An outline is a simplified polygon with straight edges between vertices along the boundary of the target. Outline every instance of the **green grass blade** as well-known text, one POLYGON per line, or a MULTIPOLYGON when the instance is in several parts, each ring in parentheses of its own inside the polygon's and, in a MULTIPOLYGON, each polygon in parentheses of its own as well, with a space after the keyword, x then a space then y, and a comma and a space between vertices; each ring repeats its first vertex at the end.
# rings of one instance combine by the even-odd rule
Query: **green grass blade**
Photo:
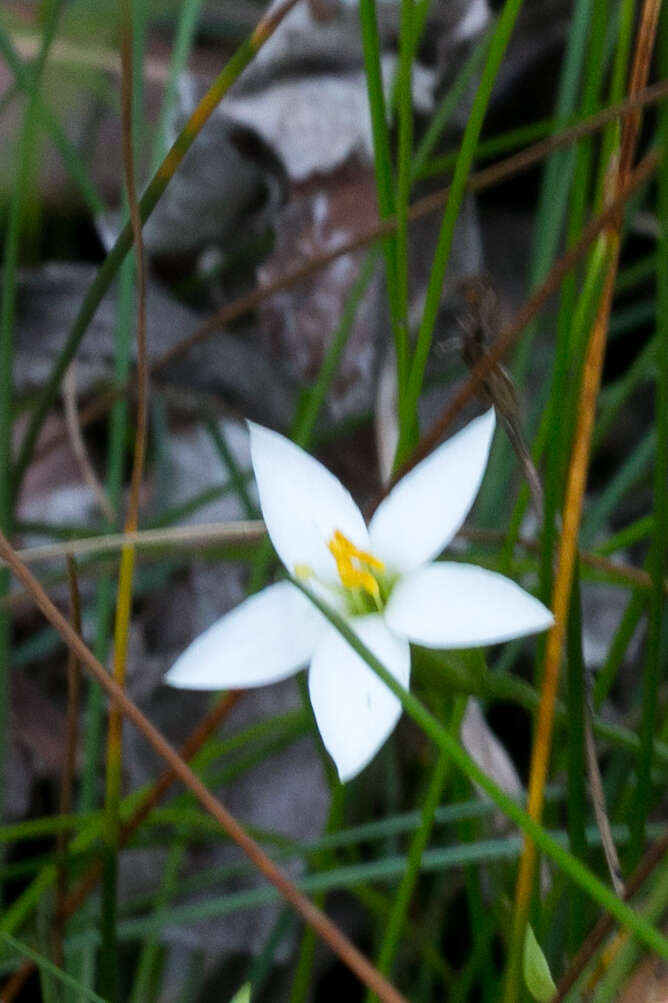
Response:
MULTIPOLYGON (((663 225, 659 229, 657 248, 657 365, 655 399, 655 440, 658 444, 654 464, 654 495, 653 504, 654 530, 650 558, 650 568, 653 584, 650 601, 647 647, 642 689, 642 716, 640 728, 641 749, 638 764, 632 821, 633 842, 631 856, 632 866, 638 861, 644 849, 646 823, 651 802, 651 774, 653 763, 653 739, 657 717, 657 698, 662 677, 666 668, 666 653, 663 643, 663 629, 666 600, 664 584, 666 572, 666 550, 668 546, 668 339, 668 273, 668 236, 663 225)), ((658 218, 665 222, 668 217, 668 171, 664 162, 657 177, 658 199, 658 218)), ((659 49, 662 71, 668 70, 668 23, 663 12, 659 49)), ((659 126, 662 143, 668 142, 668 113, 663 105, 659 110, 659 126)))
POLYGON ((597 676, 594 688, 594 708, 600 708, 610 692, 642 615, 646 611, 647 597, 645 593, 636 590, 631 596, 610 646, 606 659, 597 676))
MULTIPOLYGON (((530 263, 529 287, 533 288, 545 278, 555 258, 562 229, 576 156, 574 150, 552 154, 544 170, 534 232, 533 250, 530 263)), ((574 7, 563 67, 560 78, 555 114, 555 131, 566 124, 576 111, 583 67, 586 57, 586 45, 593 4, 591 0, 579 0, 574 7)), ((515 375, 520 383, 524 382, 529 361, 535 325, 531 325, 523 338, 514 369, 515 375)))
MULTIPOLYGON (((144 938, 173 924, 188 925, 259 907, 278 900, 280 896, 272 886, 236 891, 181 905, 175 905, 169 912, 157 915, 150 908, 150 902, 135 903, 148 914, 123 918, 119 924, 119 940, 144 938)), ((522 846, 522 836, 512 836, 480 840, 472 844, 451 843, 426 850, 422 858, 421 871, 426 874, 436 874, 469 866, 516 861, 522 846)), ((327 893, 340 889, 352 890, 376 882, 393 882, 403 874, 408 860, 404 855, 395 855, 338 867, 331 871, 306 875, 295 882, 300 889, 310 894, 327 893)), ((185 880, 178 885, 178 894, 191 894, 204 887, 210 892, 215 884, 244 876, 251 877, 254 870, 246 862, 208 871, 200 875, 199 887, 194 880, 185 880)), ((91 927, 88 931, 71 935, 72 946, 98 942, 98 933, 91 927)), ((545 831, 547 838, 565 853, 569 835, 563 831, 545 831)), ((628 824, 612 826, 612 835, 618 845, 625 845, 630 837, 628 824)), ((587 827, 588 847, 600 847, 600 835, 594 827, 587 827)), ((659 838, 665 827, 658 823, 647 828, 651 838, 659 838)), ((385 919, 387 904, 382 912, 385 919)))
MULTIPOLYGON (((316 946, 316 935, 309 926, 303 933, 293 980, 289 1003, 306 1003, 310 990, 316 946)), ((340 828, 344 813, 345 799, 345 787, 335 781, 331 786, 330 804, 325 836, 337 838, 340 834, 340 828)), ((332 849, 332 845, 320 840, 320 844, 309 857, 311 868, 318 870, 333 869, 336 865, 336 859, 332 849)), ((324 894, 322 893, 313 899, 318 907, 324 908, 325 900, 324 894)))
POLYGON ((151 174, 156 172, 167 151, 168 124, 176 101, 178 80, 180 76, 186 69, 203 0, 184 0, 179 7, 177 27, 172 47, 168 78, 163 95, 158 124, 156 130, 151 161, 151 174))
MULTIPOLYGON (((567 678, 568 687, 567 702, 569 725, 567 732, 568 776, 568 823, 570 850, 581 860, 586 860, 586 802, 585 779, 586 772, 585 753, 585 679, 586 671, 582 648, 582 627, 579 567, 575 566, 567 630, 566 648, 567 678)), ((571 955, 576 951, 586 932, 585 913, 586 899, 581 889, 569 888, 568 944, 571 955)))
MULTIPOLYGON (((387 975, 391 974, 393 961, 398 949, 410 902, 419 875, 423 855, 433 830, 436 810, 449 776, 450 759, 445 751, 440 751, 437 756, 422 805, 420 823, 414 834, 408 851, 406 868, 392 906, 378 956, 376 966, 380 972, 387 975)), ((455 699, 449 726, 450 732, 456 740, 466 705, 466 699, 460 696, 455 699)), ((367 1003, 376 1003, 377 997, 370 992, 367 996, 367 1003)))
MULTIPOLYGON (((488 34, 478 42, 437 108, 424 135, 416 148, 412 169, 414 178, 429 176, 432 172, 440 174, 456 164, 457 152, 429 161, 452 116, 465 96, 469 86, 487 54, 489 45, 489 36, 488 34)), ((480 156, 481 149, 485 144, 477 144, 476 157, 480 156)), ((520 143, 528 142, 523 134, 520 143)))
POLYGON ((635 287, 653 278, 657 268, 656 256, 654 253, 650 253, 619 270, 615 289, 617 294, 627 292, 635 287))
POLYGON ((599 446, 609 433, 620 416, 620 412, 631 396, 642 384, 652 382, 656 366, 658 341, 655 336, 645 346, 634 361, 613 384, 603 389, 599 399, 600 415, 596 428, 593 441, 594 447, 599 446))
POLYGON ((605 556, 610 555, 627 548, 652 536, 654 531, 654 518, 652 514, 641 517, 617 532, 607 537, 605 541, 596 548, 596 553, 605 556))
POLYGON ((641 480, 649 475, 657 452, 655 433, 653 429, 645 435, 608 483, 597 500, 590 508, 582 524, 581 538, 582 546, 586 549, 594 543, 598 534, 604 530, 608 521, 619 507, 624 498, 641 480))
POLYGON ((294 913, 289 906, 283 906, 261 952, 253 961, 250 968, 246 985, 235 996, 229 1003, 250 1003, 252 990, 253 995, 259 995, 275 964, 275 955, 282 942, 293 931, 296 921, 294 913))
MULTIPOLYGON (((43 33, 39 51, 30 74, 29 92, 23 120, 20 128, 17 155, 17 171, 10 202, 3 252, 2 283, 2 301, 0 307, 0 529, 6 534, 12 533, 13 507, 10 474, 12 463, 13 403, 12 380, 17 268, 19 263, 20 245, 32 169, 33 141, 36 126, 39 89, 50 46, 54 38, 61 4, 52 0, 45 6, 43 33)), ((8 668, 10 661, 11 633, 11 619, 6 607, 0 610, 0 821, 4 820, 6 803, 5 781, 8 740, 8 723, 9 689, 8 668)), ((0 572, 0 596, 7 595, 10 585, 9 572, 4 567, 0 572)))
POLYGON ((315 384, 309 391, 305 406, 297 422, 294 433, 294 441, 305 448, 311 440, 328 392, 351 333, 361 303, 378 263, 379 255, 379 248, 372 248, 365 256, 358 275, 346 298, 339 323, 331 338, 315 384))
MULTIPOLYGON (((401 15, 399 41, 399 59, 397 78, 398 141, 397 158, 397 176, 395 206, 396 228, 394 237, 395 245, 396 289, 398 320, 407 332, 408 306, 408 276, 409 272, 408 255, 408 211, 411 183, 411 165, 413 150, 413 122, 412 65, 414 50, 414 0, 401 0, 401 15)), ((404 385, 403 380, 398 380, 400 392, 404 385)))
POLYGON ((417 421, 417 405, 421 390, 436 319, 441 299, 444 278, 452 244, 456 222, 463 199, 477 144, 493 86, 523 0, 506 0, 490 40, 489 49, 474 102, 468 119, 452 181, 428 284, 423 314, 418 333, 404 400, 400 395, 400 414, 407 416, 401 423, 399 442, 395 463, 399 465, 405 461, 411 448, 417 421))
POLYGON ((240 469, 228 445, 224 434, 220 429, 217 422, 212 416, 206 420, 206 427, 210 437, 220 457, 228 476, 230 485, 236 494, 245 517, 249 519, 254 519, 258 517, 257 507, 253 502, 248 491, 247 480, 244 474, 240 469))
MULTIPOLYGON (((95 215, 104 212, 106 207, 92 180, 81 155, 72 144, 61 124, 39 94, 35 95, 36 107, 35 112, 37 118, 46 130, 59 153, 63 163, 70 176, 77 185, 91 213, 95 215)), ((31 94, 31 74, 29 68, 24 65, 14 48, 11 38, 0 21, 0 52, 14 76, 19 88, 27 94, 31 94)))
MULTIPOLYGON (((152 998, 155 981, 155 973, 162 949, 162 945, 156 935, 152 934, 148 937, 141 950, 129 999, 129 1003, 141 1003, 152 998)), ((186 847, 184 842, 177 838, 171 847, 166 863, 158 901, 155 908, 156 913, 166 913, 175 890, 185 854, 186 847)))
MULTIPOLYGON (((381 68, 380 43, 377 21, 375 0, 360 0, 359 8, 365 70, 373 139, 376 183, 380 219, 386 219, 395 213, 395 187, 390 148, 390 142, 381 68)), ((405 319, 402 315, 397 262, 397 243, 395 234, 390 234, 383 241, 386 264, 386 280, 397 363, 397 377, 399 388, 403 389, 407 377, 409 352, 405 319)))
POLYGON ((72 989, 78 993, 80 998, 97 1003, 109 1003, 100 996, 51 962, 48 958, 33 949, 24 943, 4 932, 0 931, 0 939, 18 955, 31 961, 37 966, 40 971, 44 971, 57 980, 64 986, 72 989))

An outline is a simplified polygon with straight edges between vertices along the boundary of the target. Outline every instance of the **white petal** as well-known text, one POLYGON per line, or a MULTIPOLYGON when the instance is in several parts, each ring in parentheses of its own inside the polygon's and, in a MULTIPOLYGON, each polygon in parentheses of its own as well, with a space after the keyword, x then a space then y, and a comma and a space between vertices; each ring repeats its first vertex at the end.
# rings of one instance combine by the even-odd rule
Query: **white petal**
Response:
POLYGON ((350 494, 325 467, 299 447, 278 433, 249 422, 251 441, 251 454, 262 511, 269 535, 278 555, 288 571, 294 575, 297 564, 307 565, 326 582, 337 582, 336 566, 327 546, 337 528, 359 549, 368 550, 368 534, 362 515, 350 494))
POLYGON ((176 661, 164 678, 168 684, 179 688, 205 690, 243 689, 280 681, 292 674, 308 662, 325 628, 325 621, 310 601, 289 582, 282 582, 270 586, 247 599, 197 637, 176 661))
POLYGON ((440 446, 414 469, 403 477, 378 507, 368 527, 372 553, 384 561, 390 570, 401 572, 412 570, 439 554, 461 526, 478 492, 486 466, 495 425, 494 409, 490 409, 487 413, 474 420, 440 446))
POLYGON ((385 618, 390 629, 416 643, 435 648, 465 648, 497 643, 548 629, 553 623, 552 614, 543 604, 508 578, 474 565, 440 562, 425 566, 410 574, 395 586, 385 611, 385 618))
MULTIPOLYGON (((318 726, 325 746, 335 762, 341 781, 345 782, 358 774, 370 761, 392 732, 401 714, 401 703, 360 657, 334 629, 327 631, 315 651, 309 673, 309 692, 318 726)), ((351 625, 360 638, 404 687, 408 687, 410 675, 410 651, 407 642, 392 636, 379 615, 352 619, 351 625)))

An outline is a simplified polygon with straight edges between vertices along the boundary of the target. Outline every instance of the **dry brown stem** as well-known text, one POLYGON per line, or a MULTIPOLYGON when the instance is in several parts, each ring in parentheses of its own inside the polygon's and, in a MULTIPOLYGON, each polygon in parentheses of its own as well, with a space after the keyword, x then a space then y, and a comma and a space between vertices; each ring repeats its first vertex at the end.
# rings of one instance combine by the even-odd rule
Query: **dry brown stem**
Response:
POLYGON ((0 553, 13 573, 31 594, 37 606, 101 687, 171 768, 174 774, 190 791, 257 868, 274 886, 282 896, 316 932, 369 989, 376 993, 384 1003, 408 1003, 405 997, 394 988, 324 913, 299 891, 286 874, 267 856, 259 845, 244 829, 236 819, 209 790, 162 734, 152 724, 114 680, 49 598, 44 589, 18 557, 4 534, 0 533, 0 553))
POLYGON ((99 508, 109 523, 113 525, 115 521, 115 514, 109 498, 98 477, 88 454, 80 426, 76 396, 76 362, 72 362, 66 372, 63 384, 63 399, 66 428, 74 456, 78 464, 84 481, 89 487, 97 501, 99 508))

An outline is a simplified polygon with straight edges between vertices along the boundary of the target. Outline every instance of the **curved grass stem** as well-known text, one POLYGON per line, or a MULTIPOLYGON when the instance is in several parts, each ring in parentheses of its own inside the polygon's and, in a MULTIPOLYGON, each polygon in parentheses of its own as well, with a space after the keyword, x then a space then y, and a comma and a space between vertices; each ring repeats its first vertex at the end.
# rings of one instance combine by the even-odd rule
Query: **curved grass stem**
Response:
MULTIPOLYGON (((392 963, 399 947, 402 933, 406 922, 409 905, 419 875, 423 855, 432 832, 435 820, 435 814, 449 776, 451 761, 449 756, 445 750, 439 750, 422 805, 419 825, 414 834, 408 851, 407 864, 398 890, 393 902, 377 961, 377 968, 384 974, 391 974, 392 963)), ((449 732, 456 737, 466 708, 466 697, 460 695, 455 698, 449 725, 449 732)), ((368 994, 366 1003, 377 1003, 377 998, 372 994, 368 994)))

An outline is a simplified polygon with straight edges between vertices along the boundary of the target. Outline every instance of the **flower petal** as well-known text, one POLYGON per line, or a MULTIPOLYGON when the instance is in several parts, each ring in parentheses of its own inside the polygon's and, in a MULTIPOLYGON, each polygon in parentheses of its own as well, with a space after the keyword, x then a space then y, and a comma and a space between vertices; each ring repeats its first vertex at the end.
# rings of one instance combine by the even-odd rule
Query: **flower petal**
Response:
MULTIPOLYGON (((335 762, 341 781, 345 782, 358 774, 374 756, 394 729, 401 714, 401 703, 337 631, 327 631, 314 653, 308 678, 310 696, 318 726, 325 746, 335 762)), ((410 674, 410 651, 407 642, 392 635, 378 614, 352 620, 351 625, 365 645, 373 652, 404 687, 408 686, 410 674)))
POLYGON ((383 561, 391 571, 405 572, 417 567, 439 554, 461 526, 478 492, 486 465, 495 425, 494 409, 490 409, 487 413, 474 420, 440 446, 414 469, 403 477, 378 507, 369 526, 371 551, 383 561))
POLYGON ((508 578, 474 565, 445 562, 437 562, 419 569, 400 581, 394 588, 385 611, 385 619, 390 629, 416 643, 435 648, 465 648, 497 643, 548 629, 553 623, 552 614, 543 604, 508 578))
POLYGON ((283 680, 308 662, 325 628, 325 621, 310 601, 289 582, 281 582, 270 586, 247 599, 197 637, 176 661, 165 677, 167 684, 181 688, 203 690, 249 688, 283 680))
POLYGON ((338 582, 335 561, 326 546, 338 528, 358 549, 368 550, 368 534, 362 515, 350 494, 332 473, 302 449, 280 434, 250 422, 251 454, 262 511, 269 535, 278 555, 288 571, 293 575, 297 565, 306 565, 325 582, 338 582))

